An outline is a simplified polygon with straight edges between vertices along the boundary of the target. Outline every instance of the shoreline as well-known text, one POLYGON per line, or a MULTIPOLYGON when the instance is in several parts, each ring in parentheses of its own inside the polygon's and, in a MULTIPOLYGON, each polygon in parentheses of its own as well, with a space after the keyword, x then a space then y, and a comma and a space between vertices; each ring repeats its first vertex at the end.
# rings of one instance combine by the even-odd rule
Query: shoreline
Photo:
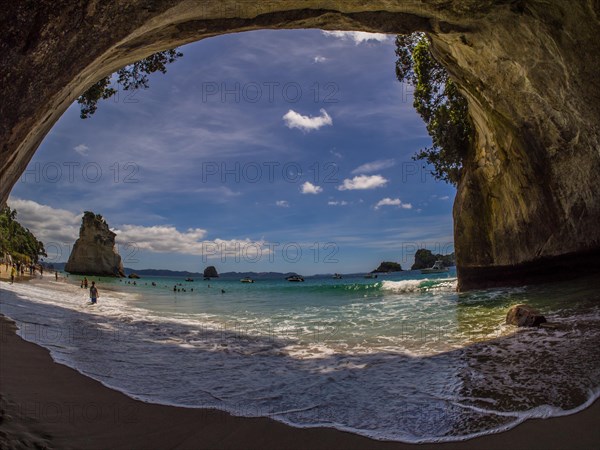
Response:
POLYGON ((516 449, 585 449, 598 447, 600 443, 600 400, 576 414, 546 419, 530 419, 510 430, 469 440, 434 444, 412 444, 376 440, 326 427, 310 428, 295 428, 269 418, 234 417, 225 412, 212 409, 193 409, 148 403, 136 400, 53 360, 45 348, 24 340, 17 335, 15 323, 0 314, 0 380, 0 413, 4 420, 0 422, 0 443, 11 449, 17 439, 23 444, 52 448, 122 448, 135 449, 158 448, 256 448, 267 449, 306 448, 455 450, 460 449, 503 449, 509 447, 516 449))
MULTIPOLYGON (((502 449, 509 445, 514 449, 593 448, 600 446, 600 398, 578 413, 547 419, 529 419, 511 429, 465 440, 439 443, 406 443, 394 441, 380 441, 346 431, 327 427, 296 428, 268 417, 249 418, 233 416, 224 411, 213 409, 189 408, 144 402, 131 397, 54 360, 46 348, 24 340, 17 335, 15 322, 3 315, 0 305, 0 448, 30 448, 14 442, 18 440, 42 448, 242 448, 278 448, 431 449, 502 449)), ((54 276, 34 280, 49 286, 55 284, 54 276)), ((59 284, 67 282, 66 278, 61 278, 59 284)))
MULTIPOLYGON (((36 273, 32 275, 29 274, 29 271, 26 271, 22 276, 19 272, 15 278, 15 283, 24 282, 34 279, 44 279, 40 274, 36 273)), ((0 263, 0 279, 5 281, 10 282, 10 270, 12 269, 6 267, 5 263, 0 263)), ((51 275, 54 276, 54 272, 47 272, 47 276, 51 275)))

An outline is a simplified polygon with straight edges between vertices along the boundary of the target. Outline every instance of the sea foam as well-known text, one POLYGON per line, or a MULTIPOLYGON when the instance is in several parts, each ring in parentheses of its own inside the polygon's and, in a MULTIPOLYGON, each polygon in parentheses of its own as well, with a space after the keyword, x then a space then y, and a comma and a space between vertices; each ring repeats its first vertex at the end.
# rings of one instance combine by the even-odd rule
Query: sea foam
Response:
MULTIPOLYGON (((1 286, 0 311, 18 322, 20 336, 49 348, 53 358, 137 399, 150 402, 190 407, 218 408, 240 416, 266 416, 297 427, 327 426, 374 438, 410 442, 438 442, 459 440, 508 429, 528 418, 555 416, 577 412, 599 396, 600 354, 597 344, 600 333, 600 313, 593 307, 580 311, 562 305, 548 315, 551 321, 564 325, 558 330, 524 330, 518 332, 502 325, 504 305, 532 295, 528 290, 489 296, 486 292, 458 298, 454 292, 456 279, 383 281, 366 300, 355 288, 340 298, 335 289, 313 289, 323 297, 308 299, 304 307, 295 295, 295 309, 285 313, 278 306, 280 291, 272 299, 271 313, 253 314, 250 305, 232 307, 225 316, 200 310, 152 310, 139 295, 102 290, 98 305, 88 305, 87 291, 66 283, 36 282, 1 286)), ((217 297, 224 307, 234 299, 217 297)), ((265 302, 255 291, 249 299, 265 302)))

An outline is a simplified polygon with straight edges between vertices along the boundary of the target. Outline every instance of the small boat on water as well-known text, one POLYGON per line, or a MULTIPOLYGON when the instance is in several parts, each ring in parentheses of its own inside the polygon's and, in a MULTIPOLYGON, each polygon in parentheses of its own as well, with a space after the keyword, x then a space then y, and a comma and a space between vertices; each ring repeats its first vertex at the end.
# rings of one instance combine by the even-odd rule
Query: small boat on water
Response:
POLYGON ((243 277, 245 278, 240 279, 240 282, 245 283, 252 283, 256 282, 252 279, 248 277, 243 277))
POLYGON ((191 278, 186 278, 185 281, 188 282, 192 282, 195 280, 191 278))
POLYGON ((335 273, 332 278, 335 279, 341 279, 343 278, 341 274, 335 273))
POLYGON ((294 275, 286 278, 288 282, 304 282, 304 278, 298 275, 294 275))
POLYGON ((443 261, 439 260, 434 263, 434 264, 431 268, 421 269, 421 273, 423 274, 444 273, 449 271, 449 269, 448 268, 444 266, 443 261))
POLYGON ((364 278, 369 279, 373 279, 379 277, 375 274, 373 274, 369 273, 364 276, 364 278))

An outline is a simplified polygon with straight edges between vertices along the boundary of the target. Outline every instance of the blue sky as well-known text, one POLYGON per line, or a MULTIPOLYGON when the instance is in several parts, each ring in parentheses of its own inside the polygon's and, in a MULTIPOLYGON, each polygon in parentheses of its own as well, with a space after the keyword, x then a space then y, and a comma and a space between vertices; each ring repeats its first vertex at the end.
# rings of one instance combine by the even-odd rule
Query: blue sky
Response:
POLYGON ((169 67, 167 75, 151 75, 150 88, 102 102, 92 119, 80 120, 78 104, 72 105, 50 132, 12 192, 9 204, 18 209, 18 218, 46 243, 50 260, 65 261, 77 236, 82 212, 89 209, 104 216, 114 231, 126 266, 136 268, 165 268, 197 271, 212 263, 221 271, 294 271, 303 274, 370 271, 385 259, 411 266, 415 249, 424 246, 435 251, 452 251, 452 206, 455 188, 434 180, 424 166, 411 160, 413 153, 430 143, 423 123, 413 109, 411 93, 394 78, 394 36, 298 30, 293 31, 261 31, 227 35, 200 41, 181 48, 185 56, 169 67))

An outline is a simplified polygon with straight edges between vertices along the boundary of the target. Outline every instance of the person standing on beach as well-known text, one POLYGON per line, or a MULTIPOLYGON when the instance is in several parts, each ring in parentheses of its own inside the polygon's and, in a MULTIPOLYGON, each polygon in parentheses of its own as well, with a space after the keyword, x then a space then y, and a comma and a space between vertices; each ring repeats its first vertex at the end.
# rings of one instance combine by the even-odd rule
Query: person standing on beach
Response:
POLYGON ((95 281, 92 281, 90 289, 90 299, 92 304, 96 304, 97 302, 97 298, 99 298, 99 294, 98 290, 95 285, 95 281))
POLYGON ((14 282, 15 276, 17 275, 17 271, 14 265, 13 267, 12 265, 10 275, 11 280, 11 284, 15 283, 14 282))
POLYGON ((83 284, 84 284, 84 288, 86 288, 87 290, 88 286, 88 282, 87 277, 84 277, 83 284))
POLYGON ((58 271, 55 271, 55 281, 58 281, 58 271))

